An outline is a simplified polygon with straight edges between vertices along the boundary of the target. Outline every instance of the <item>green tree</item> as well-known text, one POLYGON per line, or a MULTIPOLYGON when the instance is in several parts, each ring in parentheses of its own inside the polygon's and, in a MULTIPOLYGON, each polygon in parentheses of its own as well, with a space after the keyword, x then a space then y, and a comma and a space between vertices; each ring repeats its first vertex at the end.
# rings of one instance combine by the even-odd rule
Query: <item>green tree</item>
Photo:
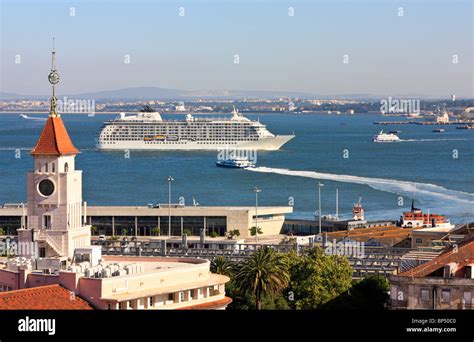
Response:
POLYGON ((97 227, 93 226, 91 226, 91 234, 93 235, 97 235, 98 231, 97 227))
POLYGON ((283 255, 279 254, 269 247, 264 247, 251 255, 251 257, 241 264, 235 276, 235 284, 242 294, 254 294, 255 298, 255 306, 257 310, 262 310, 262 298, 266 295, 270 295, 278 292, 284 289, 288 284, 290 279, 287 264, 283 255))
POLYGON ((128 232, 126 228, 123 228, 121 232, 122 237, 123 236, 127 236, 128 234, 128 232))
POLYGON ((211 262, 211 272, 227 276, 231 278, 233 277, 235 269, 235 263, 231 261, 223 256, 218 256, 214 258, 213 258, 211 262))
POLYGON ((151 230, 152 235, 157 236, 159 236, 160 232, 160 228, 158 227, 156 227, 151 230))
POLYGON ((220 235, 216 232, 214 231, 209 234, 209 235, 211 238, 215 238, 219 236, 220 235))
POLYGON ((183 234, 189 236, 193 235, 192 234, 192 233, 191 229, 183 229, 183 234))
POLYGON ((0 236, 6 235, 5 234, 5 232, 3 228, 0 228, 0 236))
POLYGON ((286 259, 290 272, 291 282, 286 292, 294 298, 288 302, 294 309, 317 309, 344 293, 351 287, 351 280, 353 271, 347 258, 336 255, 326 255, 321 248, 315 247, 300 257, 294 253, 288 253, 286 259))
POLYGON ((263 234, 263 232, 261 228, 262 227, 256 227, 254 226, 250 228, 250 232, 251 236, 255 236, 256 234, 256 230, 259 235, 263 234))
POLYGON ((371 275, 359 280, 354 280, 351 288, 347 292, 324 305, 323 309, 334 310, 346 310, 369 311, 380 311, 385 309, 389 298, 388 292, 389 290, 389 282, 383 275, 371 275))

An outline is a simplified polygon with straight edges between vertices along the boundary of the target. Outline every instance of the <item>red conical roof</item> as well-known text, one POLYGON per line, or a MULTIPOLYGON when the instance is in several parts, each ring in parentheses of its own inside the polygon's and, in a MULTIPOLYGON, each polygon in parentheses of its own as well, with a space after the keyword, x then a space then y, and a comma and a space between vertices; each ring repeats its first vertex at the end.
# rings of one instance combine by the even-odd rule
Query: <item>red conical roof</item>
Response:
POLYGON ((61 118, 57 116, 49 116, 41 134, 35 147, 30 153, 33 155, 67 155, 76 154, 79 152, 73 145, 66 129, 61 118))

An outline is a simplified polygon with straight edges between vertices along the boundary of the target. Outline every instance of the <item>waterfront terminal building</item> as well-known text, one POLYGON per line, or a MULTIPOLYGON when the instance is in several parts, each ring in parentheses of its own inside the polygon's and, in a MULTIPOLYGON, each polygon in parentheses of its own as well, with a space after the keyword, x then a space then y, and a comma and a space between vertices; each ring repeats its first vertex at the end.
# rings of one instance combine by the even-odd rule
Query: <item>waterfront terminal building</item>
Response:
MULTIPOLYGON (((193 236, 201 236, 201 230, 205 228, 205 233, 207 237, 214 233, 218 236, 226 236, 227 232, 238 229, 241 238, 250 237, 250 228, 256 225, 255 207, 213 206, 182 206, 172 204, 170 210, 168 204, 154 207, 140 206, 83 206, 84 222, 92 227, 94 235, 119 236, 181 236, 186 231, 193 236), (171 232, 168 234, 170 213, 171 211, 171 232), (155 228, 160 228, 158 234, 155 228)), ((275 207, 259 206, 257 210, 258 214, 257 223, 262 230, 262 236, 269 235, 276 235, 282 233, 285 219, 285 214, 292 213, 292 207, 287 206, 275 207)), ((0 208, 0 226, 7 235, 16 235, 16 231, 22 224, 22 216, 24 221, 28 222, 28 218, 21 204, 8 204, 0 208)))

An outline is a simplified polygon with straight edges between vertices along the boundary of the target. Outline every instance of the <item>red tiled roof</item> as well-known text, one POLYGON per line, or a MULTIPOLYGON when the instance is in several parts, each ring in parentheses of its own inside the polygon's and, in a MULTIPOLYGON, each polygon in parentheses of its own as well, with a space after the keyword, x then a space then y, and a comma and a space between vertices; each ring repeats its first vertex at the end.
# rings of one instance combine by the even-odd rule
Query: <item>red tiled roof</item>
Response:
POLYGON ((232 303, 232 299, 228 297, 223 297, 225 298, 216 301, 200 304, 189 306, 178 309, 179 310, 208 310, 219 309, 224 308, 231 303, 232 303))
POLYGON ((62 120, 60 117, 53 117, 49 116, 47 120, 42 132, 35 147, 31 152, 32 155, 61 155, 76 154, 79 152, 72 143, 62 120))
POLYGON ((466 266, 468 264, 474 263, 474 234, 465 241, 466 242, 461 242, 459 245, 451 247, 450 249, 444 252, 437 257, 429 261, 399 274, 400 276, 421 277, 425 277, 431 273, 445 266, 450 263, 454 262, 460 265, 460 267, 466 266))
POLYGON ((92 310, 93 308, 88 302, 76 296, 71 297, 71 292, 57 284, 54 285, 44 286, 5 292, 0 292, 0 310, 92 310))

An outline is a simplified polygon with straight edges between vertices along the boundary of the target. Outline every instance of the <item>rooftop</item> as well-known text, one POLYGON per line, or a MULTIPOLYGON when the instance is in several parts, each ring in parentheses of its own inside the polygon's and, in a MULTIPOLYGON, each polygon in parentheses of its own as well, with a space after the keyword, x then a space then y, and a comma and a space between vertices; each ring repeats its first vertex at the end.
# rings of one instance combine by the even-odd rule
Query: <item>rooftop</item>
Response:
POLYGON ((400 276, 419 277, 425 277, 438 270, 448 264, 452 263, 456 263, 458 264, 457 268, 460 269, 470 264, 474 264, 474 234, 473 234, 457 245, 454 245, 450 248, 432 260, 403 272, 399 274, 400 276))
POLYGON ((0 293, 0 310, 92 310, 93 308, 88 302, 74 295, 68 290, 57 284, 55 285, 43 286, 0 293))
POLYGON ((31 152, 32 155, 56 155, 54 156, 76 154, 79 152, 73 145, 61 118, 56 116, 50 116, 47 120, 42 132, 35 147, 31 152))

